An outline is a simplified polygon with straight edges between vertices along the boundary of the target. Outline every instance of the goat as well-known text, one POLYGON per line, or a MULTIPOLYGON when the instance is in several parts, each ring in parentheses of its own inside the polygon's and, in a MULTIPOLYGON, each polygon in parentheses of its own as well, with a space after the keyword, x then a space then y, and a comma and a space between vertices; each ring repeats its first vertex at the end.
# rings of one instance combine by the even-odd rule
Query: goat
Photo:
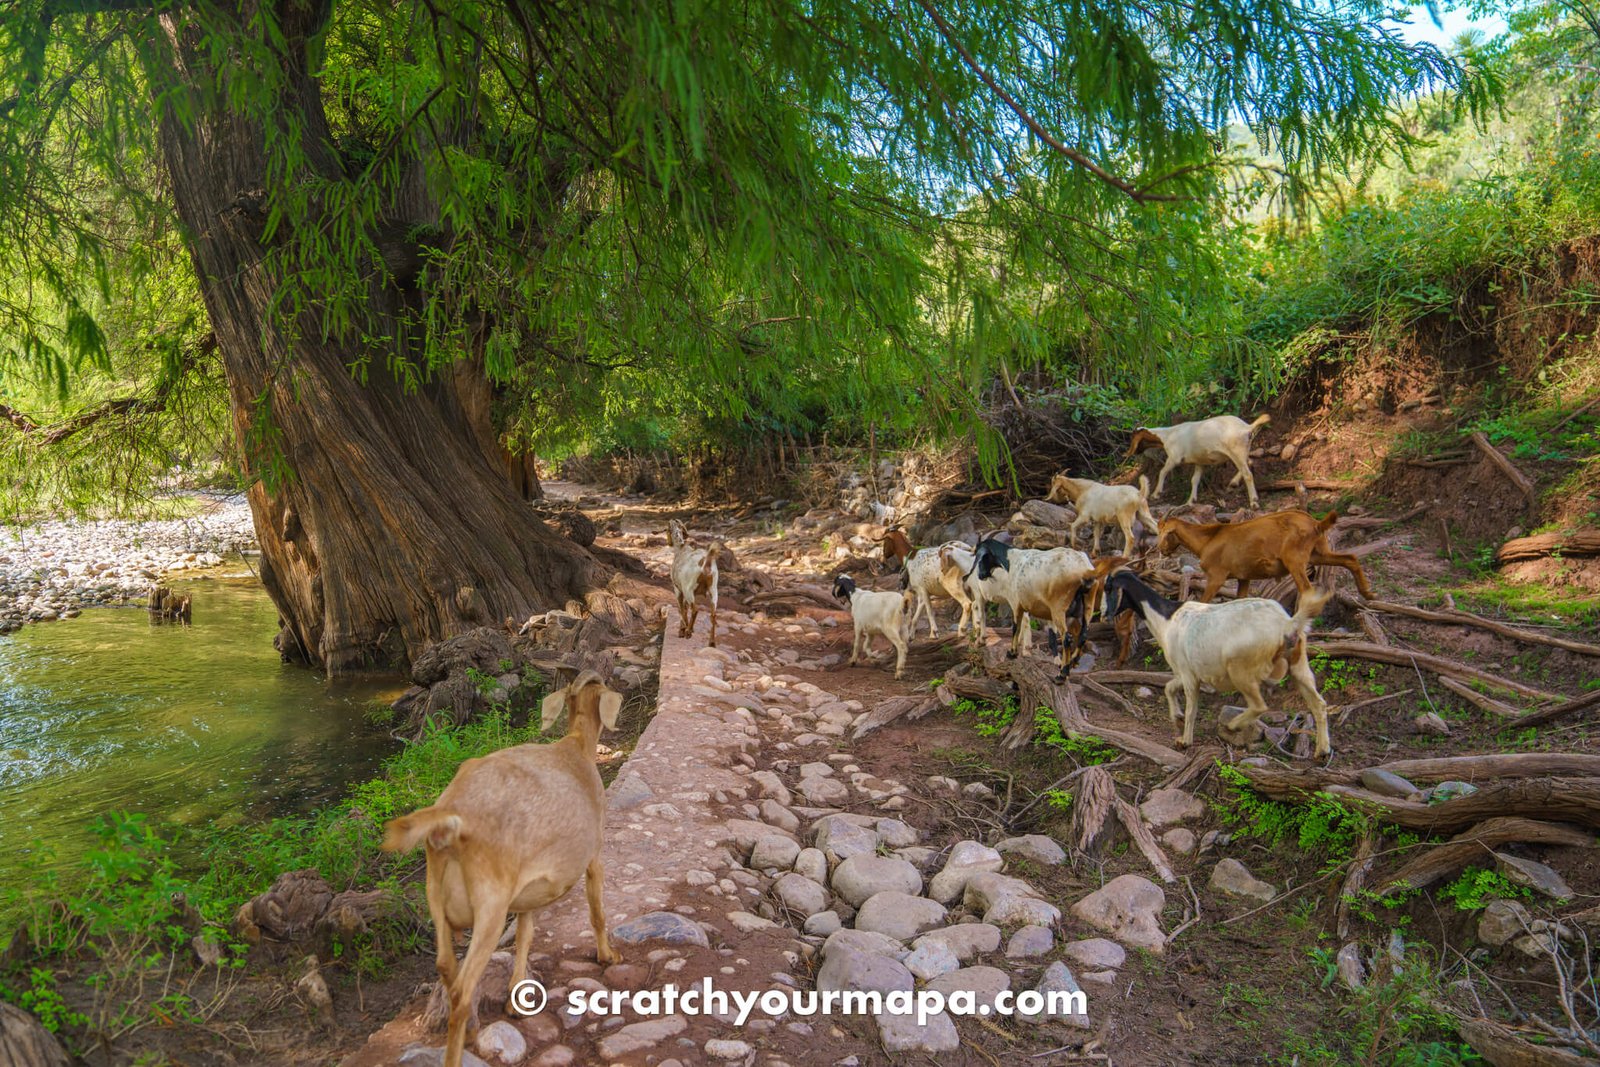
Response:
POLYGON ((1190 464, 1194 467, 1187 504, 1194 503, 1205 467, 1231 462, 1238 470, 1229 487, 1245 481, 1251 508, 1260 507, 1248 460, 1251 437, 1256 429, 1270 421, 1270 415, 1263 414, 1249 424, 1234 416, 1227 415, 1165 427, 1139 428, 1134 431, 1126 457, 1131 457, 1152 447, 1164 448, 1167 458, 1159 474, 1154 493, 1158 498, 1162 493, 1166 476, 1180 464, 1190 464))
POLYGON ((724 547, 721 540, 716 541, 707 549, 696 548, 689 543, 686 528, 679 520, 669 520, 669 542, 676 550, 671 566, 671 577, 680 613, 679 638, 690 638, 698 617, 698 599, 704 595, 709 603, 710 631, 708 645, 716 648, 716 634, 719 572, 716 559, 724 547))
POLYGON ((448 1034, 444 1062, 447 1067, 460 1067, 468 1027, 476 1029, 476 990, 509 913, 517 918, 510 989, 525 980, 535 912, 565 895, 583 876, 599 963, 610 964, 621 959, 609 944, 602 898, 602 836, 606 811, 605 790, 594 760, 600 728, 615 729, 622 701, 593 671, 585 671, 567 686, 547 696, 541 705, 541 729, 552 727, 565 711, 570 724, 559 742, 521 744, 465 761, 435 804, 386 823, 383 851, 404 853, 422 842, 426 853, 426 896, 436 935, 437 970, 449 996, 448 1034), (453 944, 455 930, 472 927, 471 944, 458 969, 453 944))
POLYGON ((1239 692, 1247 702, 1244 711, 1220 727, 1225 738, 1243 744, 1250 740, 1249 728, 1268 709, 1261 693, 1261 682, 1282 680, 1287 673, 1316 722, 1315 756, 1321 758, 1330 754, 1326 708, 1307 660, 1306 634, 1332 594, 1312 589, 1303 596, 1293 617, 1277 601, 1251 597, 1212 605, 1191 601, 1179 604, 1156 593, 1132 573, 1114 574, 1107 582, 1108 613, 1116 614, 1124 598, 1140 608, 1175 677, 1164 687, 1170 716, 1175 728, 1175 743, 1184 748, 1192 744, 1202 682, 1222 693, 1239 692), (1177 694, 1181 689, 1185 697, 1181 731, 1177 694))
POLYGON ((884 592, 859 589, 853 579, 845 575, 838 575, 833 586, 833 596, 849 604, 854 628, 854 639, 849 665, 855 665, 863 651, 869 651, 870 637, 879 633, 889 640, 897 655, 894 678, 901 679, 908 648, 905 633, 905 610, 912 596, 911 592, 884 592))
POLYGON ((878 541, 881 547, 882 558, 888 571, 892 572, 901 568, 915 551, 904 532, 897 528, 889 528, 878 541))
MULTIPOLYGON (((1120 556, 1094 561, 1071 547, 1046 550, 1016 549, 992 539, 985 539, 975 549, 973 574, 977 577, 980 590, 985 596, 991 592, 1010 607, 1015 625, 1007 658, 1015 658, 1031 648, 1030 616, 1048 620, 1058 634, 1067 635, 1066 612, 1083 583, 1098 581, 1128 560, 1120 556)), ((1064 680, 1077 656, 1072 650, 1073 640, 1062 640, 1058 681, 1064 680)), ((1093 603, 1089 605, 1088 615, 1093 615, 1093 603)), ((1081 653, 1081 629, 1077 649, 1081 653)), ((982 624, 980 615, 979 636, 981 641, 982 624)))
POLYGON ((1101 530, 1115 523, 1124 536, 1123 555, 1131 555, 1134 548, 1132 524, 1136 517, 1144 523, 1147 531, 1154 532, 1157 524, 1148 507, 1149 485, 1147 477, 1141 474, 1138 487, 1130 485, 1108 485, 1087 479, 1080 479, 1058 474, 1052 480, 1046 501, 1057 504, 1071 502, 1076 513, 1069 530, 1068 545, 1075 546, 1078 529, 1086 522, 1092 524, 1092 552, 1099 553, 1101 530))
POLYGON ((965 588, 961 575, 972 567, 972 548, 963 541, 949 541, 935 549, 914 549, 905 560, 902 572, 902 587, 915 597, 915 606, 908 625, 908 633, 914 635, 918 616, 926 614, 931 636, 937 636, 936 622, 930 598, 946 597, 960 604, 962 613, 956 629, 958 634, 966 632, 972 609, 972 599, 965 588))
POLYGON ((1337 512, 1330 512, 1320 521, 1304 510, 1287 510, 1233 523, 1194 523, 1175 518, 1164 519, 1158 527, 1158 551, 1170 556, 1180 544, 1196 555, 1207 577, 1200 601, 1210 603, 1228 577, 1237 580, 1237 597, 1245 598, 1253 580, 1291 576, 1302 598, 1312 587, 1307 566, 1341 566, 1352 574, 1363 598, 1372 599, 1374 595, 1356 555, 1332 552, 1325 535, 1339 519, 1337 512))

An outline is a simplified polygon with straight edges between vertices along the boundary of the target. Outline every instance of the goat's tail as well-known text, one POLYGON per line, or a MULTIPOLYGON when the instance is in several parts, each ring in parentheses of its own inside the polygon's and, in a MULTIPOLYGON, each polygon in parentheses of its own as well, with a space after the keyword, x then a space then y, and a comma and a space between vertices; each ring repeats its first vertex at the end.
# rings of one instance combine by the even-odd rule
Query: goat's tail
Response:
POLYGON ((1312 588, 1300 596, 1297 610, 1292 618, 1295 633, 1303 633, 1314 618, 1318 616, 1332 597, 1332 592, 1316 588, 1312 588))
POLYGON ((1319 534, 1324 534, 1336 524, 1340 517, 1337 511, 1330 510, 1318 523, 1317 529, 1319 534))
POLYGON ((380 848, 387 852, 405 852, 414 848, 425 839, 429 847, 435 850, 443 850, 451 847, 459 840, 462 822, 460 816, 435 805, 419 809, 408 815, 390 820, 385 827, 385 836, 380 848))
POLYGON ((1264 413, 1256 418, 1249 426, 1250 432, 1252 433, 1261 426, 1268 424, 1271 420, 1271 415, 1264 413))
POLYGON ((1141 501, 1147 505, 1148 503, 1150 487, 1148 477, 1146 474, 1141 473, 1139 479, 1139 483, 1141 501))

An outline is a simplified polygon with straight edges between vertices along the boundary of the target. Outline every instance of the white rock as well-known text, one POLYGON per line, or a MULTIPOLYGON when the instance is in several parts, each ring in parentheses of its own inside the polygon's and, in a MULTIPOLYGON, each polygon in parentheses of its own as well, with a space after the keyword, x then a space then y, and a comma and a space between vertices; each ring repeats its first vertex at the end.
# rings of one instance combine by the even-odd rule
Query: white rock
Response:
POLYGON ((961 962, 949 944, 942 940, 931 940, 918 939, 909 955, 902 961, 916 978, 926 981, 961 968, 961 962))
POLYGON ((929 896, 940 903, 951 904, 962 897, 968 881, 974 874, 1000 871, 1004 865, 1004 859, 998 851, 976 841, 962 840, 952 847, 944 867, 934 876, 929 885, 929 896))
POLYGON ((937 927, 945 921, 946 911, 943 905, 924 897, 896 891, 885 891, 873 895, 861 904, 855 919, 855 929, 880 933, 901 941, 907 941, 919 934, 937 927))
POLYGON ((993 847, 1003 856, 1016 856, 1036 864, 1047 866, 1059 865, 1065 861, 1066 853, 1058 843, 1048 836, 1037 834, 1031 834, 1001 840, 993 847))
POLYGON ((996 925, 981 923, 965 923, 928 931, 917 938, 913 943, 914 949, 936 940, 948 945, 962 963, 966 963, 980 954, 997 951, 1001 943, 1001 931, 996 925))
POLYGON ((859 853, 846 859, 834 870, 832 881, 833 891, 851 904, 858 907, 871 897, 882 892, 897 892, 915 895, 920 892, 922 885, 921 875, 913 865, 902 859, 859 853))
POLYGON ((1060 920, 1060 910, 1042 898, 1034 888, 1023 880, 989 872, 978 872, 966 881, 962 904, 970 911, 981 916, 985 923, 1001 926, 1028 925, 1052 926, 1060 920))
POLYGON ((1159 886, 1138 875, 1127 874, 1114 879, 1098 890, 1075 903, 1070 910, 1074 916, 1125 944, 1145 948, 1158 954, 1164 952, 1166 937, 1160 927, 1160 916, 1165 904, 1165 895, 1159 886))
POLYGON ((1254 877, 1244 864, 1234 858, 1227 858, 1220 861, 1213 870, 1209 883, 1212 890, 1236 896, 1243 896, 1270 902, 1276 895, 1276 889, 1271 885, 1254 877))

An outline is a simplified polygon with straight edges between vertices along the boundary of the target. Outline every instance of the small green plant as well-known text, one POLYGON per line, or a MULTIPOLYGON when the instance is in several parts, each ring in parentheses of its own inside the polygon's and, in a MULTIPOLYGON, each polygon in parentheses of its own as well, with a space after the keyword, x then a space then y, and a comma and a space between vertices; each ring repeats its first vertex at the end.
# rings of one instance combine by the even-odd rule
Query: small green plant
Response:
POLYGON ((1069 791, 1062 789, 1050 789, 1044 793, 1044 803, 1053 811, 1064 814, 1070 810, 1074 800, 1073 794, 1069 791))
POLYGON ((1237 838, 1256 838, 1272 849, 1286 840, 1294 841, 1302 851, 1325 857, 1324 872, 1348 860, 1361 836, 1373 828, 1372 818, 1352 808, 1333 795, 1322 791, 1303 803, 1290 805, 1262 798, 1251 789, 1244 774, 1232 766, 1218 763, 1218 773, 1223 782, 1233 788, 1228 803, 1214 805, 1237 838))
POLYGON ((1492 899, 1509 899, 1531 897, 1530 889, 1512 882, 1505 876, 1495 871, 1474 866, 1468 868, 1456 879, 1438 892, 1441 898, 1452 901, 1459 910, 1478 910, 1484 908, 1492 899))
POLYGON ((29 977, 30 984, 15 997, 18 1006, 35 1016, 47 1031, 54 1034, 60 1032, 63 1026, 75 1027, 86 1025, 89 1021, 88 1017, 68 1008, 57 986, 55 975, 50 971, 36 966, 30 968, 29 977))

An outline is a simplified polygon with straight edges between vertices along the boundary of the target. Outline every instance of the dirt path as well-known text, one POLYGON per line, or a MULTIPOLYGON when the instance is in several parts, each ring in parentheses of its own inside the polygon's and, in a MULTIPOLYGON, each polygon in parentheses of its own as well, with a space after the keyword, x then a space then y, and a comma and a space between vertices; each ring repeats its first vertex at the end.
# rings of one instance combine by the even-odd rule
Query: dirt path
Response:
MULTIPOLYGON (((737 521, 550 482, 550 495, 579 503, 602 531, 599 545, 636 555, 661 579, 671 558, 663 533, 668 516, 687 518, 695 535, 723 537, 743 568, 725 579, 719 649, 704 648, 706 617, 693 637, 679 640, 672 608, 663 644, 658 712, 610 792, 606 901, 627 962, 603 971, 594 963, 586 910, 576 894, 541 916, 534 971, 558 1002, 563 989, 681 989, 709 976, 724 990, 895 986, 915 973, 919 986, 987 992, 1059 987, 1064 979, 1088 995, 1087 1019, 946 1018, 918 1028, 893 1019, 754 1017, 743 1026, 709 1017, 559 1018, 553 1007, 529 1020, 503 1016, 491 976, 482 1021, 513 1020, 478 1050, 492 1062, 558 1067, 564 1063, 821 1065, 901 1062, 1070 1064, 1335 1062, 1340 1015, 1313 955, 1341 947, 1327 938, 1339 894, 1314 855, 1240 832, 1207 765, 1179 790, 1160 790, 1164 769, 1083 739, 1003 751, 981 709, 961 704, 853 738, 862 715, 894 697, 918 693, 969 657, 961 646, 921 642, 900 682, 883 662, 848 668, 849 615, 800 599, 747 611, 740 592, 792 583, 821 584, 850 529, 754 514, 737 521), (1102 845, 1069 861, 1051 841, 1071 841, 1071 802, 1054 804, 1045 788, 1071 770, 1107 765, 1173 869, 1164 880, 1136 848, 1102 845), (891 942, 860 937, 863 928, 900 934, 891 942)), ((1502 750, 1502 721, 1413 669, 1340 660, 1317 665, 1335 715, 1333 767, 1363 767, 1383 758, 1502 750), (1423 730, 1415 720, 1432 712, 1447 726, 1443 735, 1423 730), (1364 704, 1341 722, 1337 707, 1364 704)), ((1596 663, 1565 651, 1529 648, 1480 631, 1385 616, 1394 638, 1566 693, 1593 677, 1596 663)), ((1412 603, 1446 579, 1419 529, 1365 533, 1393 540, 1368 570, 1384 597, 1412 603)), ((1165 707, 1152 687, 1115 685, 1115 699, 1080 690, 1093 723, 1169 745, 1165 707)), ((424 1062, 431 1042, 419 1000, 345 1063, 424 1062)), ((1476 917, 1435 912, 1433 920, 1377 915, 1417 943, 1470 938, 1476 917)), ((1530 852, 1562 868, 1580 898, 1600 888, 1600 870, 1585 850, 1550 848, 1530 852)), ((1279 714, 1267 737, 1267 753, 1284 758, 1296 741, 1279 714)), ((1198 736, 1222 754, 1214 732, 1219 697, 1208 697, 1198 736)), ((1587 731, 1562 737, 1563 748, 1593 751, 1587 731)), ((1322 626, 1334 636, 1354 618, 1334 612, 1322 626)))

